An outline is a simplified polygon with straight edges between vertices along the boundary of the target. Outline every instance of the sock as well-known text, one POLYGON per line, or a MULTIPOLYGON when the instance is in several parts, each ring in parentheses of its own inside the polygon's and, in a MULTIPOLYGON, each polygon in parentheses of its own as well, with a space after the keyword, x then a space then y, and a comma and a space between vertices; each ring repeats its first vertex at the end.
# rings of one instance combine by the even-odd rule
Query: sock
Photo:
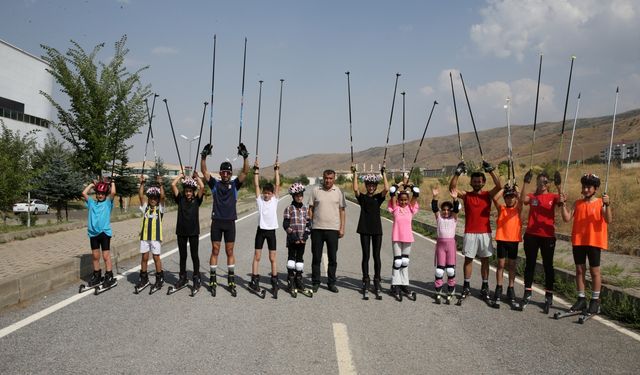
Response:
POLYGON ((211 275, 215 275, 216 274, 217 266, 218 265, 210 265, 210 273, 211 275))
POLYGON ((484 284, 488 284, 488 279, 483 279, 482 282, 484 284))
POLYGON ((585 292, 582 290, 583 291, 578 290, 577 293, 579 298, 585 298, 586 296, 585 292))
POLYGON ((228 275, 230 275, 230 276, 235 274, 235 265, 228 265, 228 275))
POLYGON ((593 291, 592 294, 592 299, 599 299, 600 292, 599 291, 595 292, 597 291, 593 291))

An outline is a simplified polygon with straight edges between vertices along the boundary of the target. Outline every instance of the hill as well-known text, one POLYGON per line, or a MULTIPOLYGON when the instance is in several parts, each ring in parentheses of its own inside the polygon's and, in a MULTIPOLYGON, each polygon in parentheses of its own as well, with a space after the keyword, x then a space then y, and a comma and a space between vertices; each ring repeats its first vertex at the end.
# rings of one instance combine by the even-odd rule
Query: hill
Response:
MULTIPOLYGON (((608 146, 610 137, 612 116, 595 117, 577 120, 572 160, 582 160, 599 155, 601 150, 608 146)), ((350 153, 346 152, 339 154, 312 154, 300 157, 281 163, 281 173, 287 176, 296 176, 302 174, 309 176, 318 176, 325 168, 332 168, 336 170, 348 170, 350 166, 350 153)), ((439 168, 445 165, 453 165, 458 162, 459 156, 457 134, 446 136, 425 138, 417 163, 420 168, 439 168)), ((555 160, 558 155, 560 139, 561 122, 545 122, 537 125, 534 153, 534 165, 555 160)), ((499 127, 478 132, 486 160, 496 164, 507 158, 507 127, 499 127)), ((640 140, 640 108, 617 115, 614 142, 640 140)), ((512 137, 514 158, 517 165, 522 164, 529 166, 533 125, 512 125, 512 137)), ((354 153, 354 160, 359 163, 373 164, 374 170, 381 163, 384 153, 384 147, 375 147, 354 153)), ((465 160, 481 161, 474 133, 468 132, 461 135, 465 160)), ((389 145, 387 156, 387 168, 402 168, 402 144, 389 145)), ((411 167, 420 139, 405 143, 405 154, 407 169, 411 167)), ((573 118, 566 121, 562 160, 566 160, 573 123, 573 118)))

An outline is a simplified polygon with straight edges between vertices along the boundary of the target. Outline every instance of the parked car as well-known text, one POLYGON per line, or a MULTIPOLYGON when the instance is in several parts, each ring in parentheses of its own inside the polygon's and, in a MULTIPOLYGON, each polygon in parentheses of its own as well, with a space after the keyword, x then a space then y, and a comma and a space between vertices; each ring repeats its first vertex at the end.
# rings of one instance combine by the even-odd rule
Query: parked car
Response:
POLYGON ((30 201, 32 202, 30 207, 28 203, 17 203, 13 205, 13 210, 14 214, 23 213, 29 211, 36 215, 39 214, 49 214, 49 205, 38 199, 34 199, 30 201))

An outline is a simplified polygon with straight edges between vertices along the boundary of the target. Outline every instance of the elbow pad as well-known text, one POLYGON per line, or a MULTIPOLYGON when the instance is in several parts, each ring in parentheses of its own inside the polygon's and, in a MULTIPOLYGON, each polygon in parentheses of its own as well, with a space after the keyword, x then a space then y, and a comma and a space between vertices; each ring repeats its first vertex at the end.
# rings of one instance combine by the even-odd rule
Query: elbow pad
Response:
POLYGON ((452 212, 457 214, 459 212, 460 204, 458 200, 454 200, 453 203, 453 208, 452 212))
POLYGON ((433 213, 437 213, 439 210, 438 204, 438 200, 432 199, 431 204, 431 208, 433 212, 433 213))

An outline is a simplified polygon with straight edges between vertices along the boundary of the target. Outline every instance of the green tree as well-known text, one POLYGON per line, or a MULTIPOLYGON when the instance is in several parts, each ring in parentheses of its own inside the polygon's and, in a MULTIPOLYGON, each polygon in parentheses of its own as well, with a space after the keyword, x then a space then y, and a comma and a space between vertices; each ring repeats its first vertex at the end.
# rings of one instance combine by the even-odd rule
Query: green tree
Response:
POLYGON ((72 46, 64 55, 53 47, 41 45, 45 52, 42 58, 51 66, 47 70, 61 87, 61 91, 67 95, 70 103, 70 108, 66 109, 45 92, 41 92, 57 110, 58 121, 53 123, 64 139, 73 146, 75 153, 75 163, 84 170, 93 175, 101 175, 103 170, 110 170, 110 163, 116 150, 120 151, 119 156, 127 150, 126 141, 133 136, 146 121, 146 114, 143 101, 150 91, 150 86, 141 84, 141 72, 147 68, 146 66, 132 73, 128 71, 124 64, 125 58, 129 50, 125 47, 126 35, 115 43, 114 57, 107 63, 96 62, 97 55, 105 44, 96 45, 89 54, 75 41, 71 41, 72 46))
POLYGON ((5 226, 7 217, 12 211, 13 204, 20 200, 25 200, 27 191, 29 190, 33 172, 30 164, 36 145, 32 132, 22 135, 18 132, 14 132, 7 128, 0 119, 1 132, 0 137, 0 212, 5 226))
POLYGON ((296 182, 297 181, 306 186, 307 185, 309 185, 310 181, 308 177, 304 174, 302 174, 296 178, 296 182))

